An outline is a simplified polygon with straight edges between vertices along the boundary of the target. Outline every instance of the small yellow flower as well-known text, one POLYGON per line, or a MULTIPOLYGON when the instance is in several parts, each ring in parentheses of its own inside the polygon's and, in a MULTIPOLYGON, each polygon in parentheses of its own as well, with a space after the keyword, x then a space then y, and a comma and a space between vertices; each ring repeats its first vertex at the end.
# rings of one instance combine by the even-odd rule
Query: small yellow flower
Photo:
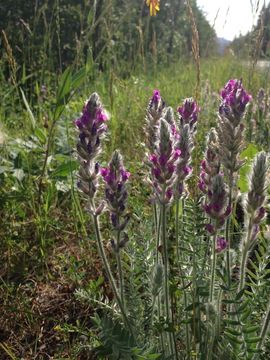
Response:
POLYGON ((148 5, 150 9, 150 16, 156 16, 158 10, 159 12, 160 8, 159 5, 160 1, 161 0, 146 0, 147 7, 148 5))

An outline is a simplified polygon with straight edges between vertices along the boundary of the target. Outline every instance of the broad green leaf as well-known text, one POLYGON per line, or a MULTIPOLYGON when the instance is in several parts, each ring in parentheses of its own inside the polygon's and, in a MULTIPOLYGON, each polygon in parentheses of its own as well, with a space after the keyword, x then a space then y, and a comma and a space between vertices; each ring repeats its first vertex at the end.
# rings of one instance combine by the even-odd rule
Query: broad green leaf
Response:
POLYGON ((247 192, 249 187, 248 184, 248 176, 250 172, 251 168, 252 161, 258 152, 259 151, 255 145, 253 144, 249 144, 247 148, 240 154, 240 157, 243 161, 245 158, 246 162, 240 169, 239 172, 239 178, 237 184, 241 192, 243 193, 247 192))
POLYGON ((63 163, 59 166, 52 172, 51 176, 54 177, 67 177, 70 173, 78 168, 78 162, 74 160, 63 163))
POLYGON ((64 72, 61 77, 60 79, 56 98, 57 104, 60 104, 61 102, 68 93, 70 92, 71 88, 72 78, 72 74, 71 67, 68 67, 64 72))
POLYGON ((246 160, 252 161, 257 153, 259 152, 258 148, 253 144, 249 144, 247 148, 241 152, 240 157, 243 161, 243 159, 248 159, 246 160))
POLYGON ((72 82, 71 86, 72 90, 74 90, 78 88, 83 82, 85 79, 87 74, 86 67, 82 67, 81 69, 72 76, 72 82))
POLYGON ((63 112, 65 108, 65 105, 57 105, 54 112, 54 120, 56 120, 60 117, 63 112))
POLYGON ((46 138, 47 140, 45 132, 40 128, 36 128, 35 130, 35 134, 36 136, 39 140, 41 144, 45 144, 46 142, 46 138))
POLYGON ((32 112, 28 102, 22 89, 21 87, 20 89, 22 96, 22 98, 28 113, 29 117, 31 121, 32 130, 33 129, 34 129, 36 125, 36 121, 34 116, 32 112))

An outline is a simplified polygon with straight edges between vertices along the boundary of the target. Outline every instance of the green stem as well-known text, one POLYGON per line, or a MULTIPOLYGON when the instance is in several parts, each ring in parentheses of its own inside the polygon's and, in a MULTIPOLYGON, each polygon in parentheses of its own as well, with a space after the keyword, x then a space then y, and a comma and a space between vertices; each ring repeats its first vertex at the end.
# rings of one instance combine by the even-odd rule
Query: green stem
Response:
POLYGON ((213 237, 212 246, 212 257, 211 270, 211 274, 210 291, 210 302, 212 302, 214 297, 214 290, 216 266, 216 250, 215 252, 216 244, 217 235, 216 233, 213 237))
MULTIPOLYGON (((161 331, 161 348, 163 353, 165 353, 165 344, 164 340, 163 331, 161 331)), ((161 303, 160 294, 158 297, 158 318, 160 319, 162 314, 161 313, 161 303)))
POLYGON ((125 305, 124 288, 124 281, 122 268, 121 259, 121 251, 119 247, 120 241, 121 231, 118 230, 117 233, 117 246, 116 257, 117 265, 119 280, 119 290, 122 303, 125 309, 125 305))
POLYGON ((118 250, 116 254, 117 265, 119 278, 119 290, 122 303, 125 308, 124 291, 124 284, 122 268, 121 259, 121 254, 119 250, 118 250))
POLYGON ((153 205, 154 220, 155 230, 155 234, 157 234, 158 224, 158 220, 157 207, 155 202, 153 205))
POLYGON ((248 252, 250 245, 250 241, 252 232, 253 222, 253 215, 249 218, 248 225, 248 229, 246 238, 243 244, 242 254, 240 270, 240 280, 239 284, 238 291, 240 291, 244 288, 245 284, 246 270, 248 256, 248 252))
MULTIPOLYGON (((179 249, 180 245, 179 240, 179 203, 179 199, 176 204, 176 213, 175 226, 177 253, 177 260, 178 266, 180 273, 181 284, 183 289, 184 303, 184 307, 187 308, 188 304, 186 291, 184 290, 186 286, 185 284, 184 277, 184 272, 181 265, 181 260, 183 260, 179 257, 181 256, 179 249)), ((186 339, 187 355, 187 359, 191 358, 190 357, 190 338, 189 334, 188 315, 186 311, 185 314, 185 327, 186 339)), ((184 199, 182 199, 182 225, 183 223, 184 203, 184 199)))
MULTIPOLYGON (((158 215, 158 208, 156 204, 156 202, 153 207, 154 215, 155 226, 156 242, 155 265, 156 263, 156 266, 159 262, 159 252, 161 223, 161 209, 160 207, 160 212, 158 215)), ((162 316, 161 301, 160 296, 157 297, 158 301, 157 305, 158 311, 158 317, 160 320, 161 314, 162 316)), ((162 331, 160 335, 161 337, 161 347, 163 354, 165 351, 165 349, 164 336, 162 331)))
MULTIPOLYGON (((231 218, 231 214, 227 219, 226 221, 225 232, 225 236, 227 245, 226 252, 226 266, 228 281, 228 286, 230 289, 231 283, 231 271, 230 252, 231 245, 230 236, 231 218)), ((229 187, 229 201, 228 206, 232 207, 232 192, 233 184, 232 186, 233 180, 232 181, 232 176, 231 174, 231 179, 229 187)))
MULTIPOLYGON (((161 207, 161 211, 162 231, 162 235, 161 233, 162 240, 164 259, 164 285, 165 303, 165 307, 166 319, 169 324, 171 321, 170 297, 169 290, 169 269, 168 250, 166 234, 166 205, 162 201, 161 207)), ((169 336, 169 347, 170 351, 169 355, 173 355, 173 339, 172 334, 170 331, 168 338, 169 336)), ((165 199, 165 196, 163 196, 163 199, 165 199)))
POLYGON ((157 265, 159 261, 159 250, 160 240, 161 224, 161 218, 162 214, 161 213, 162 211, 160 207, 160 213, 158 217, 157 212, 157 210, 155 206, 157 219, 156 234, 156 256, 155 260, 157 265))
POLYGON ((123 320, 128 329, 130 330, 131 334, 133 334, 133 331, 129 320, 126 314, 124 306, 118 293, 118 292, 114 278, 111 271, 102 241, 99 228, 98 217, 95 215, 93 215, 93 219, 95 232, 100 256, 103 262, 104 267, 108 278, 115 297, 117 303, 121 312, 123 320))
POLYGON ((176 210, 175 225, 175 229, 176 245, 176 249, 177 259, 178 263, 180 261, 180 257, 179 242, 179 201, 181 201, 177 199, 176 202, 176 210))

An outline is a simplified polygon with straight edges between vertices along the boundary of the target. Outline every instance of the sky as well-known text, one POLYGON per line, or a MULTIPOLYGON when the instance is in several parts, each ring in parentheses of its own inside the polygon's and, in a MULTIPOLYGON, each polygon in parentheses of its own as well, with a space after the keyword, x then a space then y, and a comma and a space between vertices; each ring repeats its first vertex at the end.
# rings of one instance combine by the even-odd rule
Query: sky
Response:
MULTIPOLYGON (((197 0, 198 6, 202 9, 206 16, 211 26, 214 26, 216 32, 218 37, 222 37, 229 40, 232 40, 240 34, 244 35, 251 29, 253 24, 256 24, 260 11, 264 2, 264 0, 197 0)), ((270 2, 270 0, 265 0, 266 5, 270 2)))

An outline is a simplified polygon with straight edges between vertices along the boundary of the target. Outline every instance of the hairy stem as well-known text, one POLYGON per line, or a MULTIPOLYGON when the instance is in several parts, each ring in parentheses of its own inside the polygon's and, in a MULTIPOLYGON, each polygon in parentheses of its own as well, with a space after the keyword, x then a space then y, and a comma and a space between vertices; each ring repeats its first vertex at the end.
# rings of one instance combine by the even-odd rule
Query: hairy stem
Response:
POLYGON ((95 233, 97 241, 99 253, 101 258, 108 278, 115 297, 117 303, 121 312, 124 323, 133 335, 133 331, 129 320, 128 320, 124 305, 122 302, 118 292, 116 284, 110 268, 110 266, 106 255, 101 236, 99 227, 98 218, 96 215, 93 215, 93 218, 95 233))
POLYGON ((216 244, 217 234, 215 234, 214 236, 213 234, 212 245, 212 257, 211 270, 211 274, 210 291, 210 302, 212 302, 214 298, 214 291, 216 266, 216 250, 215 252, 216 244))
MULTIPOLYGON (((162 201, 161 208, 161 212, 162 232, 161 234, 163 250, 164 258, 164 285, 165 305, 165 309, 166 319, 168 323, 170 323, 172 318, 171 315, 170 299, 169 288, 169 267, 168 250, 166 232, 166 205, 162 201)), ((169 347, 170 351, 169 355, 171 356, 172 355, 174 351, 173 350, 174 347, 173 342, 173 337, 171 331, 168 336, 169 340, 169 347)), ((164 200, 165 196, 163 196, 164 200)))
POLYGON ((123 303, 123 305, 125 309, 125 305, 124 288, 124 280, 122 268, 121 259, 121 252, 119 247, 120 241, 121 231, 118 230, 117 233, 117 246, 116 257, 117 265, 119 280, 119 289, 122 305, 123 303))
POLYGON ((250 242, 252 231, 253 221, 253 217, 252 215, 249 219, 248 224, 248 229, 247 233, 246 238, 243 243, 242 252, 241 262, 240 269, 240 280, 238 290, 239 291, 243 289, 245 285, 246 269, 248 256, 248 252, 250 247, 250 242))
MULTIPOLYGON (((231 272, 230 253, 231 244, 230 237, 231 217, 233 215, 231 215, 227 218, 226 222, 225 231, 225 237, 227 245, 226 252, 226 266, 228 281, 228 287, 230 287, 231 283, 231 272)), ((233 180, 233 174, 231 174, 231 178, 229 182, 229 206, 232 207, 232 200, 233 180)))
MULTIPOLYGON (((180 249, 179 234, 179 203, 179 199, 176 204, 176 209, 175 230, 175 234, 177 250, 177 264, 179 269, 182 288, 183 288, 184 306, 186 309, 188 305, 187 292, 185 291, 186 285, 184 279, 184 272, 182 268, 181 261, 184 259, 181 259, 180 249)), ((185 325, 186 341, 187 355, 187 359, 191 358, 190 357, 190 339, 189 332, 188 315, 186 311, 185 314, 185 325)), ((184 199, 182 199, 182 222, 183 224, 184 203, 184 199)))

